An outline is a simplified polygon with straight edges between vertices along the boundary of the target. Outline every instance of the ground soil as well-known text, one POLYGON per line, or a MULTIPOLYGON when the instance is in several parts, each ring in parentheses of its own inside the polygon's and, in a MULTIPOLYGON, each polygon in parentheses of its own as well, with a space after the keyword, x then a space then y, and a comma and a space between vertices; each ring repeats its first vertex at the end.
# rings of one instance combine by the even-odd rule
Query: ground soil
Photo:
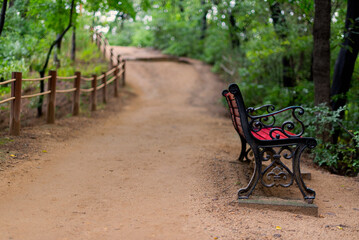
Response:
MULTIPOLYGON (((308 186, 316 190, 317 197, 314 203, 319 207, 319 217, 315 217, 280 211, 250 209, 239 206, 236 199, 236 191, 247 184, 251 168, 249 164, 235 162, 240 150, 239 138, 219 101, 221 91, 226 85, 210 72, 210 67, 190 59, 189 63, 134 61, 127 62, 127 87, 121 90, 120 99, 112 98, 107 106, 88 117, 87 116, 62 118, 53 125, 40 125, 24 128, 20 137, 2 137, 1 149, 0 196, 0 239, 199 239, 359 239, 359 179, 333 175, 319 169, 306 160, 303 167, 312 174, 312 179, 306 181, 308 186)), ((157 52, 146 49, 116 47, 114 51, 130 58, 162 56, 157 52)), ((295 185, 287 192, 276 190, 289 198, 302 198, 295 185)), ((253 195, 266 196, 274 193, 259 187, 253 195)))

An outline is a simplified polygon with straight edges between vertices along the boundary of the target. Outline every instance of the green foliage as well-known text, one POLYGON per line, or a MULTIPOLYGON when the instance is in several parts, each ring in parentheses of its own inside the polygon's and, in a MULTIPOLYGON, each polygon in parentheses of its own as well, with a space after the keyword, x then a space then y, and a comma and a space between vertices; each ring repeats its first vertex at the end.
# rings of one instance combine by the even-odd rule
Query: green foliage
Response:
POLYGON ((148 47, 152 46, 154 41, 154 37, 153 32, 148 30, 143 30, 145 31, 135 31, 133 36, 132 39, 132 43, 134 46, 141 47, 148 47))
POLYGON ((313 87, 313 82, 301 82, 296 86, 292 88, 282 88, 279 84, 273 85, 270 87, 266 85, 243 81, 238 83, 243 94, 246 100, 246 104, 249 106, 256 106, 266 104, 271 104, 275 105, 277 109, 282 108, 293 105, 299 105, 298 103, 306 105, 311 106, 314 100, 313 87))
MULTIPOLYGON (((15 71, 19 71, 23 73, 23 78, 28 78, 39 77, 38 73, 34 72, 42 69, 46 55, 47 50, 56 37, 57 33, 56 26, 51 23, 52 19, 46 19, 47 23, 43 24, 45 20, 43 18, 56 9, 50 9, 46 14, 43 8, 48 6, 54 4, 53 8, 59 8, 58 4, 62 4, 66 11, 61 13, 57 12, 52 13, 57 15, 57 20, 63 18, 64 25, 68 25, 68 9, 70 1, 56 1, 52 2, 39 0, 24 4, 19 4, 20 1, 15 1, 15 5, 9 9, 4 30, 0 39, 0 81, 4 81, 11 78, 11 73, 15 71)), ((108 64, 101 60, 102 56, 95 45, 90 42, 89 35, 89 31, 84 28, 88 27, 91 20, 88 16, 78 17, 76 22, 77 28, 77 63, 75 64, 70 60, 71 34, 65 35, 62 44, 62 51, 57 53, 61 63, 61 69, 55 66, 51 57, 48 69, 57 69, 59 76, 72 76, 75 71, 81 70, 83 74, 89 75, 94 74, 100 74, 108 69, 108 64)), ((10 94, 10 84, 0 86, 0 96, 10 94)), ((30 86, 28 82, 23 82, 23 88, 32 87, 38 88, 38 85, 30 86)), ((34 98, 32 106, 36 107, 36 98, 34 98)))
POLYGON ((0 140, 0 145, 4 145, 10 142, 13 142, 14 140, 8 137, 1 137, 0 140))
MULTIPOLYGON (((91 43, 88 31, 84 27, 89 20, 85 18, 80 18, 78 22, 78 26, 76 29, 76 45, 78 46, 76 50, 76 62, 70 61, 70 52, 72 39, 70 34, 65 36, 62 46, 62 50, 59 56, 61 63, 61 67, 57 68, 58 76, 73 76, 75 71, 81 71, 82 76, 90 76, 93 74, 100 75, 104 72, 108 70, 108 63, 102 59, 102 54, 94 43, 91 43)), ((49 69, 56 69, 56 67, 51 60, 49 69)))
POLYGON ((208 34, 204 41, 204 47, 203 54, 200 56, 201 60, 202 60, 208 63, 213 64, 220 63, 222 60, 223 53, 226 53, 228 50, 228 46, 230 43, 225 30, 217 28, 218 27, 211 26, 208 30, 208 34))
POLYGON ((317 137, 318 145, 313 151, 314 161, 321 165, 327 166, 333 171, 340 174, 353 175, 359 172, 359 131, 347 130, 347 123, 340 119, 340 115, 348 109, 346 107, 338 109, 337 111, 333 111, 328 107, 324 105, 322 105, 304 109, 308 112, 303 117, 304 122, 307 127, 306 136, 317 137), (330 141, 330 136, 334 133, 336 129, 343 129, 348 132, 341 136, 337 144, 332 144, 330 141))
POLYGON ((114 34, 108 33, 106 36, 108 40, 111 45, 124 46, 125 46, 148 47, 153 46, 154 39, 154 35, 152 31, 149 29, 145 29, 145 26, 142 24, 137 22, 134 22, 125 24, 121 30, 118 30, 118 34, 114 34))

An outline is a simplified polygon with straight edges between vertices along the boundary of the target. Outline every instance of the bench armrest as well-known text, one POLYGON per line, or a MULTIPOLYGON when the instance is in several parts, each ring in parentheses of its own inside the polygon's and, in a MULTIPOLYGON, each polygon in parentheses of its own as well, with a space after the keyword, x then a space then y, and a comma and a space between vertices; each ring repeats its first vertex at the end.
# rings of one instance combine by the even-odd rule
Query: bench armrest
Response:
POLYGON ((304 109, 299 106, 291 106, 274 112, 270 112, 270 110, 274 110, 274 105, 265 105, 256 109, 252 108, 247 108, 247 114, 250 120, 249 123, 250 126, 254 132, 259 132, 261 129, 270 127, 273 128, 270 132, 270 136, 274 139, 278 138, 278 134, 274 134, 277 132, 280 132, 288 137, 288 138, 299 137, 303 135, 305 128, 303 122, 299 120, 298 115, 304 115, 304 109), (276 125, 276 120, 275 115, 282 113, 287 111, 291 111, 291 114, 295 121, 284 121, 280 126, 276 125), (267 107, 268 114, 265 114, 256 116, 250 114, 263 107, 267 107), (289 132, 299 125, 300 127, 300 132, 297 134, 289 132))
POLYGON ((268 114, 274 111, 275 110, 275 106, 271 104, 266 104, 268 105, 264 105, 256 108, 250 107, 246 109, 247 113, 247 114, 251 114, 255 112, 264 108, 267 108, 264 110, 266 110, 268 114))

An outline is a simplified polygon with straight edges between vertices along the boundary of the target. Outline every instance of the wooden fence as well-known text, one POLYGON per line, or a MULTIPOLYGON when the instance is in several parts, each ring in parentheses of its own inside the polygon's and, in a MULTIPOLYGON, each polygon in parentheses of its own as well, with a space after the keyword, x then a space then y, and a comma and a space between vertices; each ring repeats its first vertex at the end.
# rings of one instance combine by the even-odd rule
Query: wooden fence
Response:
MULTIPOLYGON (((22 72, 12 72, 12 79, 0 83, 0 85, 11 84, 11 94, 9 98, 0 100, 0 104, 10 102, 10 135, 19 135, 21 124, 20 118, 21 114, 21 99, 30 98, 47 95, 47 114, 46 119, 47 123, 55 123, 56 94, 67 93, 73 93, 72 110, 72 114, 75 116, 79 114, 80 110, 80 93, 90 93, 91 97, 91 111, 95 111, 97 104, 97 91, 102 90, 103 103, 107 103, 107 90, 110 84, 113 83, 114 93, 114 97, 118 97, 119 93, 119 82, 121 79, 121 85, 125 86, 126 60, 119 55, 114 59, 113 49, 109 49, 111 69, 99 76, 93 75, 89 78, 81 76, 81 72, 75 72, 75 75, 66 77, 57 76, 57 72, 53 70, 49 71, 49 75, 43 78, 27 79, 22 79, 22 72), (44 92, 28 95, 22 95, 22 83, 26 81, 44 81, 48 80, 48 90, 44 92), (57 83, 62 80, 73 80, 73 88, 67 89, 56 89, 57 83), (81 88, 81 83, 91 81, 91 88, 81 88)), ((96 32, 91 36, 91 40, 95 40, 98 47, 102 52, 105 58, 109 45, 107 39, 105 39, 101 33, 96 32)))

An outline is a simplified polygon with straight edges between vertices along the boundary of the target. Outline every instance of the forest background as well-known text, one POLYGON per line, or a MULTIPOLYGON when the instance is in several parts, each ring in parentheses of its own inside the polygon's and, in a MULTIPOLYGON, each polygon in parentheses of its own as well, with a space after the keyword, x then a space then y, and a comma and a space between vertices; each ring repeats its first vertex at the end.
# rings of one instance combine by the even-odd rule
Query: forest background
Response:
MULTIPOLYGON (((213 65, 213 71, 218 72, 226 81, 238 83, 249 107, 272 103, 278 109, 291 105, 303 105, 307 112, 301 117, 308 127, 306 134, 317 137, 319 144, 313 153, 315 162, 336 173, 350 175, 357 175, 359 171, 359 99, 359 65, 356 60, 359 49, 359 1, 353 0, 221 0, 124 0, 120 1, 76 0, 5 0, 1 3, 0 34, 0 81, 10 79, 12 71, 22 71, 25 76, 44 73, 46 69, 57 69, 60 75, 72 75, 75 70, 101 74, 106 65, 94 61, 101 56, 89 39, 91 28, 105 33, 111 45, 146 47, 156 48, 168 54, 196 58, 213 65)), ((9 86, 0 87, 0 95, 9 94, 9 86)))

